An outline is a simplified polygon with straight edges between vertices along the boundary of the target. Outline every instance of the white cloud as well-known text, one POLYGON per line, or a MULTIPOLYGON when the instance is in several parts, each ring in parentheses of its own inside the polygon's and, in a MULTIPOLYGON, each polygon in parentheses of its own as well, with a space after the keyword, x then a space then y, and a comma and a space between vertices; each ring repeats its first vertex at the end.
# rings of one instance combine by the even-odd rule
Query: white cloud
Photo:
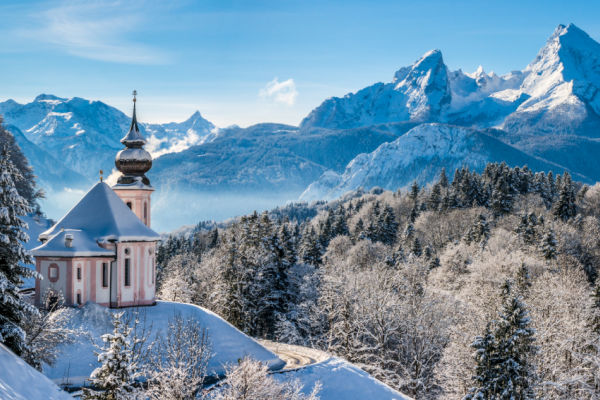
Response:
POLYGON ((168 56, 165 52, 150 46, 128 40, 126 36, 129 32, 135 32, 143 26, 143 22, 140 17, 142 13, 135 9, 136 5, 122 3, 118 1, 112 2, 94 2, 80 3, 67 2, 38 13, 39 27, 20 31, 23 35, 49 44, 72 55, 84 58, 121 63, 148 64, 163 64, 167 62, 168 56))
POLYGON ((280 82, 277 77, 266 84, 259 92, 259 96, 262 98, 268 99, 274 102, 285 104, 291 106, 295 104, 298 94, 294 80, 290 78, 290 79, 280 82))

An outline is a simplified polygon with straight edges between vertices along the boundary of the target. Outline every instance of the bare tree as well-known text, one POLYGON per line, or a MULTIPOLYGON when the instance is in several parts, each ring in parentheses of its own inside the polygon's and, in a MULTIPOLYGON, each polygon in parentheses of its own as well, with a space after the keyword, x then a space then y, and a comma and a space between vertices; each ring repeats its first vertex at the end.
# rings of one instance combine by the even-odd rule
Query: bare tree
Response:
POLYGON ((201 392, 203 384, 206 378, 206 370, 209 359, 212 355, 207 330, 192 318, 185 318, 176 313, 169 321, 167 332, 159 333, 151 346, 151 350, 145 370, 148 383, 148 389, 146 393, 149 398, 157 400, 177 400, 194 399, 201 392))
POLYGON ((307 395, 302 392, 303 387, 298 380, 279 382, 269 375, 267 366, 255 360, 245 357, 236 365, 228 367, 225 380, 223 385, 217 389, 215 400, 319 400, 318 393, 320 390, 320 384, 316 384, 313 388, 310 394, 307 395))

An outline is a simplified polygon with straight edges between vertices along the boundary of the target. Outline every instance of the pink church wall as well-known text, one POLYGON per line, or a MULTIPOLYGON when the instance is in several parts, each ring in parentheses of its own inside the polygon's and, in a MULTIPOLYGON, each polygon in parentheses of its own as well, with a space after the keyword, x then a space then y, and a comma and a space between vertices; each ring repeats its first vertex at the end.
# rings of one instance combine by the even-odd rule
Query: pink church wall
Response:
POLYGON ((131 203, 132 207, 131 208, 135 214, 146 226, 151 227, 151 195, 154 189, 130 189, 113 187, 114 192, 126 203, 131 203), (146 211, 144 213, 144 207, 146 207, 146 211))

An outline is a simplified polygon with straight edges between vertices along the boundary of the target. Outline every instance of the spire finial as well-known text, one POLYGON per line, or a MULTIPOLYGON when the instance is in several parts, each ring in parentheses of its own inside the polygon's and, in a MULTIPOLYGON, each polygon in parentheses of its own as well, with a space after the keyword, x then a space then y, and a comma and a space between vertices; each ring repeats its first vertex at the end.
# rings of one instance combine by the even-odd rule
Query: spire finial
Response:
POLYGON ((99 170, 100 178, 100 182, 103 182, 103 170, 101 169, 99 170))
POLYGON ((134 104, 136 102, 137 90, 133 90, 132 94, 133 96, 133 100, 134 104))

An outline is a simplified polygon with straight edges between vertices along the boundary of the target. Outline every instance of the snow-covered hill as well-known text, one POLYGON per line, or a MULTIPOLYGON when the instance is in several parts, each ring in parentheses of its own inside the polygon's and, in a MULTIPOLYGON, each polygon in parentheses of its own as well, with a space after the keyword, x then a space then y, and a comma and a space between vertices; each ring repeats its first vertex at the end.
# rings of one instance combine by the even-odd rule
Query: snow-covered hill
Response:
MULTIPOLYGON (((435 123, 419 125, 392 142, 382 144, 374 152, 361 154, 351 161, 341 175, 329 170, 322 175, 320 179, 310 185, 300 198, 304 200, 332 199, 359 187, 368 188, 379 186, 385 189, 394 190, 408 185, 415 180, 421 184, 427 183, 436 178, 443 167, 452 173, 456 168, 467 166, 473 170, 482 171, 487 163, 504 161, 510 165, 527 165, 534 170, 551 170, 561 174, 566 170, 559 166, 528 155, 482 131, 474 129, 435 123)), ((582 175, 576 178, 586 180, 582 175)))
POLYGON ((0 343, 0 398, 4 400, 33 400, 37 399, 56 400, 66 400, 73 398, 62 390, 55 384, 45 376, 30 366, 24 361, 0 343))
MULTIPOLYGON (((139 312, 139 319, 146 322, 145 328, 151 331, 149 338, 153 339, 158 331, 167 332, 169 319, 176 315, 196 320, 207 329, 213 355, 209 362, 207 371, 209 375, 222 375, 226 364, 237 363, 238 359, 248 356, 268 364, 270 368, 274 370, 282 368, 284 364, 276 355, 251 338, 241 332, 217 315, 203 308, 193 305, 178 303, 159 301, 155 306, 124 309, 130 312, 139 312)), ((84 384, 86 380, 94 369, 99 365, 92 342, 101 343, 100 336, 113 330, 110 313, 124 311, 119 309, 110 309, 93 304, 87 304, 83 307, 71 309, 71 325, 75 328, 82 328, 86 335, 78 338, 75 343, 64 346, 61 350, 61 355, 57 364, 52 367, 45 365, 43 371, 46 376, 58 384, 65 384, 78 386, 84 384)))
POLYGON ((274 376, 281 380, 293 378, 298 379, 306 389, 311 389, 318 381, 322 385, 319 394, 320 400, 362 400, 366 399, 389 400, 412 400, 408 397, 372 377, 367 373, 356 366, 336 357, 333 357, 325 361, 294 370, 276 374, 274 376))

